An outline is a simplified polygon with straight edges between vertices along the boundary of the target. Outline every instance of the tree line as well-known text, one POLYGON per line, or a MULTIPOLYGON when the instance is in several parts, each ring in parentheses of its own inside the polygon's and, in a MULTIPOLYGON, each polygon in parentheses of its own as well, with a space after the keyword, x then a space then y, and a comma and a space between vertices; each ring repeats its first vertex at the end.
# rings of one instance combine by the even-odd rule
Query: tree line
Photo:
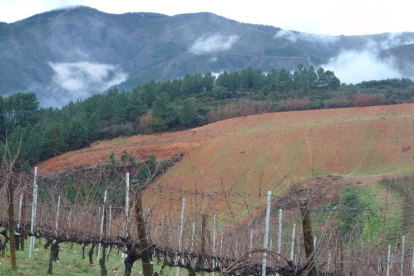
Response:
MULTIPOLYGON (((0 132, 4 142, 7 137, 11 151, 16 153, 21 144, 19 163, 28 168, 32 165, 64 152, 84 147, 97 140, 139 134, 147 134, 155 132, 178 130, 197 126, 223 119, 267 112, 389 104, 412 101, 414 97, 414 83, 406 79, 396 79, 366 82, 355 85, 342 84, 332 71, 300 65, 292 73, 286 69, 272 69, 266 73, 250 67, 240 71, 230 72, 224 71, 216 77, 210 71, 205 74, 186 74, 183 78, 159 82, 153 81, 137 86, 129 92, 110 89, 107 93, 94 95, 86 99, 72 102, 60 108, 41 108, 34 93, 19 93, 5 97, 0 97, 0 132)), ((5 149, 0 145, 0 151, 5 149)))

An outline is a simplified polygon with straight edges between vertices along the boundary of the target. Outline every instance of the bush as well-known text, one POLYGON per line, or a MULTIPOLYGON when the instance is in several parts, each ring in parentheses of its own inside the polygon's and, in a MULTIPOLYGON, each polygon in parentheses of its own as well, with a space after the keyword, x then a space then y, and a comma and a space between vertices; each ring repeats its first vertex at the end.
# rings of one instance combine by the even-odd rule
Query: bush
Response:
POLYGON ((382 105, 384 104, 384 97, 381 95, 367 95, 360 93, 359 93, 353 97, 352 100, 352 106, 357 107, 371 106, 382 105))
POLYGON ((220 120, 220 117, 217 111, 213 109, 211 109, 207 117, 207 119, 208 123, 212 123, 216 122, 220 120))
POLYGON ((324 101, 324 108, 339 108, 348 107, 352 104, 351 103, 348 97, 344 96, 336 96, 338 97, 334 97, 331 99, 324 101))
POLYGON ((232 118, 237 117, 239 113, 239 109, 237 105, 234 103, 229 103, 222 109, 222 113, 223 119, 228 119, 232 118))
POLYGON ((149 112, 147 112, 147 113, 142 116, 141 116, 140 120, 140 124, 143 128, 147 128, 151 126, 151 122, 153 118, 153 115, 149 112))
POLYGON ((350 186, 345 188, 342 192, 342 208, 345 210, 338 216, 341 220, 340 234, 347 240, 351 239, 354 237, 358 236, 363 228, 363 223, 360 217, 360 208, 364 208, 365 205, 358 193, 355 187, 350 186))
POLYGON ((282 101, 279 102, 277 108, 278 111, 286 111, 303 110, 307 109, 311 103, 311 102, 308 98, 300 99, 296 98, 294 99, 282 101))

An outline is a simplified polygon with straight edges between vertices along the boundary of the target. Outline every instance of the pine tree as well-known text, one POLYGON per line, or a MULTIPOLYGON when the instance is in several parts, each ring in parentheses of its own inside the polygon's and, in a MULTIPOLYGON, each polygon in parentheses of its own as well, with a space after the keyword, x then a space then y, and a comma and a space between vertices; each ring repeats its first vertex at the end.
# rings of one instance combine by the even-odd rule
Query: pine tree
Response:
POLYGON ((151 121, 151 127, 156 131, 163 131, 167 129, 168 127, 168 126, 165 121, 158 117, 153 117, 151 121))
POLYGON ((49 157, 54 156, 58 154, 63 151, 64 147, 64 138, 61 126, 60 124, 55 123, 48 126, 45 131, 42 140, 42 157, 49 157))
POLYGON ((215 76, 210 73, 212 72, 207 72, 204 76, 204 80, 203 80, 205 91, 212 91, 214 85, 215 77, 215 76))
POLYGON ((179 118, 180 124, 184 125, 185 126, 193 126, 196 120, 196 114, 195 112, 192 104, 191 101, 185 99, 184 104, 181 110, 179 118))
POLYGON ((158 96, 154 102, 152 112, 153 118, 151 122, 151 125, 155 130, 160 131, 165 130, 168 126, 168 124, 172 121, 174 113, 174 109, 172 105, 171 105, 169 101, 170 99, 169 95, 165 92, 158 96))
POLYGON ((87 127, 88 133, 88 137, 90 141, 94 141, 99 137, 100 125, 100 120, 96 113, 93 113, 89 119, 88 122, 87 127))
POLYGON ((281 91, 282 92, 286 92, 290 91, 293 87, 293 80, 292 75, 287 69, 283 68, 279 71, 278 77, 277 88, 277 89, 281 91))
POLYGON ((130 93, 128 97, 127 114, 127 119, 130 121, 134 121, 138 119, 141 115, 145 114, 147 110, 147 106, 143 100, 143 98, 142 91, 139 90, 134 88, 132 92, 130 93))
POLYGON ((86 142, 87 136, 86 128, 85 127, 81 120, 77 118, 70 123, 68 132, 67 141, 68 144, 70 149, 77 149, 81 147, 86 142))
POLYGON ((125 92, 119 94, 115 97, 111 99, 113 114, 113 118, 116 123, 121 123, 126 121, 127 115, 127 98, 125 92))

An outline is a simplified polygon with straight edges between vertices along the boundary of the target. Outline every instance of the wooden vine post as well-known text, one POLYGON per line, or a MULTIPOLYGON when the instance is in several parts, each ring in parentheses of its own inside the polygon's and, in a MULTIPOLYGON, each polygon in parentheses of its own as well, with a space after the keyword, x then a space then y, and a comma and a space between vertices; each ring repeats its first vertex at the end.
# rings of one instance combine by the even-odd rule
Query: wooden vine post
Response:
POLYGON ((106 266, 106 251, 107 247, 105 242, 104 244, 102 241, 106 235, 106 230, 107 218, 106 207, 107 191, 105 191, 104 196, 104 203, 102 209, 101 229, 100 230, 100 239, 98 255, 98 262, 101 268, 101 276, 106 276, 108 273, 106 266), (102 246, 102 257, 100 257, 101 250, 101 244, 102 246))
POLYGON ((139 242, 141 253, 141 257, 143 269, 143 276, 152 276, 153 272, 152 261, 150 257, 149 249, 146 232, 144 219, 143 214, 142 202, 141 193, 139 187, 136 194, 135 207, 135 211, 136 219, 138 234, 139 242))
POLYGON ((17 270, 16 257, 15 249, 16 250, 15 243, 15 239, 14 218, 14 208, 13 191, 14 187, 13 186, 13 181, 14 180, 10 179, 8 187, 9 193, 9 204, 8 208, 9 222, 9 226, 10 246, 10 257, 11 265, 12 269, 17 270))
POLYGON ((301 198, 299 201, 300 205, 300 209, 302 217, 302 223, 304 239, 305 250, 306 256, 309 261, 309 267, 308 271, 309 271, 308 275, 311 276, 317 276, 318 274, 317 268, 314 261, 314 249, 312 231, 310 217, 310 213, 308 205, 308 199, 306 198, 301 198))
POLYGON ((23 194, 22 207, 21 219, 20 226, 21 226, 20 233, 21 233, 20 240, 21 244, 20 247, 23 252, 25 249, 25 241, 24 241, 26 237, 25 228, 25 222, 24 220, 26 212, 26 194, 23 194))
MULTIPOLYGON (((207 215, 202 215, 202 219, 201 238, 201 251, 200 255, 198 259, 198 264, 200 267, 204 267, 204 261, 206 242, 206 235, 207 219, 207 215)), ((201 275, 204 276, 205 274, 204 270, 203 272, 202 270, 201 275)))

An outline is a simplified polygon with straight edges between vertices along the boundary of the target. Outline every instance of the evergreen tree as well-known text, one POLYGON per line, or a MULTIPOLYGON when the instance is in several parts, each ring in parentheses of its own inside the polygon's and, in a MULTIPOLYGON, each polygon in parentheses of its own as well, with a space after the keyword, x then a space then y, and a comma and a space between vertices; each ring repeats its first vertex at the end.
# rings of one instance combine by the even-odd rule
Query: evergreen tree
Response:
POLYGON ((246 69, 244 69, 241 73, 241 88, 245 90, 246 90, 250 89, 254 87, 254 71, 252 67, 250 66, 246 69))
POLYGON ((168 127, 168 126, 165 120, 160 119, 162 118, 157 117, 153 117, 151 121, 151 127, 156 131, 163 131, 167 129, 168 127))
POLYGON ((215 76, 210 73, 212 72, 207 72, 204 76, 203 84, 205 91, 212 91, 214 84, 215 80, 215 76))
POLYGON ((71 122, 69 126, 68 134, 67 139, 67 143, 69 147, 71 150, 80 148, 86 142, 87 138, 87 134, 86 129, 84 125, 80 119, 77 118, 71 122))
POLYGON ((183 96, 187 96, 190 94, 195 92, 194 89, 195 89, 194 76, 189 74, 186 74, 183 79, 182 82, 181 87, 181 91, 183 96))
POLYGON ((257 68, 255 68, 253 74, 253 78, 254 88, 257 89, 261 89, 263 87, 265 79, 265 76, 263 74, 261 69, 257 68))
POLYGON ((327 85, 329 89, 336 90, 340 87, 340 81, 335 75, 333 71, 327 70, 325 73, 325 77, 327 81, 328 85, 327 85))
POLYGON ((6 127, 7 131, 11 132, 15 127, 20 126, 34 125, 37 122, 38 116, 39 101, 38 103, 35 93, 19 93, 9 96, 3 100, 3 111, 6 116, 6 127))
POLYGON ((106 121, 110 120, 113 116, 113 112, 112 108, 113 108, 111 101, 110 103, 110 98, 108 95, 104 95, 106 96, 101 97, 98 102, 97 114, 101 120, 106 121))
POLYGON ((127 113, 127 117, 129 121, 133 121, 138 119, 138 117, 146 113, 147 111, 147 107, 145 103, 142 98, 142 93, 139 89, 134 88, 132 92, 129 94, 128 99, 127 113))
POLYGON ((96 113, 93 113, 89 119, 87 125, 88 137, 90 141, 94 141, 99 137, 100 127, 100 120, 96 113))
POLYGON ((222 87, 228 90, 231 90, 232 87, 231 82, 230 76, 228 72, 226 71, 225 70, 222 74, 221 73, 217 79, 216 88, 217 86, 222 87))
POLYGON ((304 83, 304 87, 308 92, 308 90, 312 90, 317 88, 318 80, 318 76, 313 66, 312 65, 308 67, 306 71, 304 83))
POLYGON ((143 86, 142 93, 142 98, 145 103, 148 107, 152 106, 157 96, 157 86, 154 80, 152 80, 148 83, 147 83, 143 86))
POLYGON ((281 91, 282 92, 286 92, 291 90, 292 88, 293 90, 293 79, 292 75, 289 71, 284 68, 282 68, 279 72, 278 82, 277 89, 281 91))
POLYGON ((277 69, 272 68, 268 73, 266 77, 266 85, 273 88, 277 87, 278 81, 279 81, 278 78, 279 73, 277 69))
POLYGON ((153 155, 151 155, 147 161, 139 168, 138 175, 138 181, 139 185, 144 185, 150 182, 154 176, 155 173, 157 168, 156 157, 153 155))
POLYGON ((321 67, 320 67, 316 70, 317 76, 318 74, 317 88, 320 89, 327 89, 328 87, 328 82, 325 73, 324 69, 321 67))
POLYGON ((45 131, 42 140, 42 157, 45 158, 49 157, 54 156, 64 151, 64 138, 62 130, 60 124, 55 123, 48 126, 45 131))
POLYGON ((26 131, 27 139, 25 142, 22 153, 21 152, 20 159, 24 162, 29 161, 29 165, 33 165, 37 163, 42 160, 45 160, 46 158, 42 156, 42 139, 45 127, 39 124, 33 127, 28 126, 26 131))
POLYGON ((165 92, 158 96, 154 102, 152 112, 153 118, 151 122, 152 127, 156 130, 159 131, 165 130, 168 126, 168 125, 173 119, 174 108, 173 107, 170 103, 170 99, 169 95, 165 92))
POLYGON ((295 70, 294 69, 293 78, 293 88, 296 90, 298 90, 306 87, 306 77, 307 71, 303 64, 299 64, 295 70))
POLYGON ((196 114, 194 110, 193 105, 190 100, 186 100, 185 99, 184 104, 181 110, 179 118, 180 124, 184 125, 185 126, 193 126, 196 121, 196 114))
POLYGON ((125 92, 122 92, 111 99, 112 108, 113 112, 113 118, 115 122, 119 124, 120 123, 125 122, 127 118, 127 98, 125 92))

